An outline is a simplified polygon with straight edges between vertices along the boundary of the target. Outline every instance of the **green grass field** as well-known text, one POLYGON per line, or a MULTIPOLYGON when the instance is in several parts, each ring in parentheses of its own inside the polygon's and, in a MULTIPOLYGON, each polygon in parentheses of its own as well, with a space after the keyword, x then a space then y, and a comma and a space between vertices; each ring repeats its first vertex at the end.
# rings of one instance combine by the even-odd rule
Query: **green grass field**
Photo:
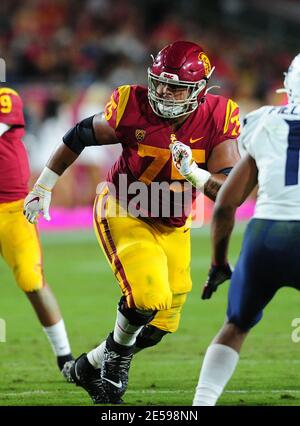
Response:
MULTIPOLYGON (((166 336, 160 344, 137 355, 132 364, 129 385, 124 401, 129 405, 191 405, 200 367, 206 347, 224 320, 228 283, 220 288, 210 301, 201 301, 200 290, 205 279, 210 259, 209 232, 207 227, 193 231, 192 273, 194 288, 183 310, 181 326, 175 334, 166 336)), ((119 298, 119 289, 92 232, 72 232, 42 235, 46 276, 60 303, 69 333, 74 355, 87 351, 105 338, 115 322, 116 304, 119 298)), ((0 343, 1 378, 0 383, 0 405, 91 405, 89 397, 83 390, 63 381, 57 369, 54 356, 31 307, 13 280, 12 274, 1 259, 0 264, 1 287, 0 317, 6 320, 7 334, 7 343, 0 343)), ((220 400, 218 405, 300 405, 300 387, 299 383, 300 361, 300 343, 292 343, 291 336, 293 319, 300 316, 300 298, 294 289, 285 289, 280 291, 271 305, 265 311, 264 319, 252 332, 245 344, 237 370, 220 400)), ((239 251, 242 237, 242 226, 236 230, 231 246, 231 262, 235 262, 239 251)))

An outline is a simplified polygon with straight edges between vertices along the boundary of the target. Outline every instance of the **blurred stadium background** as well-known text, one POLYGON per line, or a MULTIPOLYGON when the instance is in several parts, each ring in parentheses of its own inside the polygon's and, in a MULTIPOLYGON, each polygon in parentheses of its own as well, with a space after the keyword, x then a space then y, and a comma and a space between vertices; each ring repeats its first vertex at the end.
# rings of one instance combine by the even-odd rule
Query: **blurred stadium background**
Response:
MULTIPOLYGON (((7 83, 18 90, 24 101, 27 129, 25 143, 29 153, 33 182, 66 131, 78 120, 102 110, 113 88, 122 84, 147 84, 147 67, 151 61, 150 55, 174 40, 185 39, 201 43, 216 69, 210 84, 222 86, 217 93, 233 98, 241 107, 241 118, 249 111, 262 105, 284 103, 286 98, 275 94, 275 89, 282 86, 282 74, 295 54, 300 51, 300 3, 296 0, 188 0, 26 0, 0 0, 0 56, 6 60, 7 83)), ((103 338, 114 320, 118 290, 90 229, 67 233, 66 228, 91 227, 91 209, 97 183, 102 179, 120 152, 115 147, 87 148, 59 183, 54 193, 51 230, 63 228, 63 232, 44 233, 43 238, 46 274, 60 301, 76 355, 94 345, 103 338)), ((199 302, 199 285, 204 281, 209 263, 209 246, 208 227, 194 231, 193 243, 194 247, 193 264, 194 289, 185 309, 181 329, 158 348, 138 355, 133 367, 127 401, 131 404, 187 405, 191 403, 199 367, 205 348, 223 320, 226 303, 226 288, 221 289, 209 303, 199 302)), ((2 379, 0 385, 0 405, 71 404, 88 404, 88 398, 79 389, 67 388, 58 375, 50 350, 30 307, 20 291, 14 285, 12 275, 1 260, 1 316, 7 320, 7 343, 1 346, 2 379)), ((297 314, 297 301, 291 298, 292 290, 283 290, 280 297, 266 314, 265 322, 257 327, 246 346, 240 366, 221 401, 225 405, 234 404, 300 405, 299 386, 293 370, 299 360, 297 347, 290 339, 291 321, 297 314)), ((236 259, 239 251, 243 225, 237 228, 231 249, 232 261, 236 259)), ((250 207, 240 214, 240 218, 247 218, 253 206, 250 202, 250 207)), ((208 219, 211 206, 207 203, 208 219)), ((42 221, 41 228, 48 226, 42 221)))
MULTIPOLYGON (((298 1, 274 0, 213 0, 209 2, 196 0, 173 0, 171 6, 168 0, 98 0, 2 0, 0 7, 0 53, 7 63, 7 81, 19 91, 24 100, 27 126, 27 134, 25 142, 29 152, 33 179, 38 175, 54 148, 61 140, 62 135, 78 120, 102 110, 113 88, 122 84, 147 84, 147 67, 150 63, 150 53, 155 54, 165 45, 177 39, 185 39, 200 43, 216 68, 210 84, 222 86, 215 92, 231 97, 240 104, 242 118, 249 110, 264 104, 285 102, 283 98, 275 94, 274 90, 282 85, 282 74, 299 48, 299 36, 300 6, 298 1)), ((92 204, 97 182, 106 175, 107 170, 118 155, 117 147, 107 148, 88 148, 69 172, 55 192, 54 205, 70 207, 92 204)))

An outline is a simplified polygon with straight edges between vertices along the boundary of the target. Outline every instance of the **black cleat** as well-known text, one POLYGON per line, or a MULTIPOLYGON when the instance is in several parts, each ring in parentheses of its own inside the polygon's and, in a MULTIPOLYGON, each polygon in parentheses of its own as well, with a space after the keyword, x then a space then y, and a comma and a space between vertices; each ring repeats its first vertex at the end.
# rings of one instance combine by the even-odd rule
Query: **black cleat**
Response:
POLYGON ((71 353, 70 354, 62 356, 57 356, 57 364, 60 370, 61 372, 66 362, 74 360, 74 359, 71 353))
POLYGON ((102 384, 100 369, 95 369, 89 362, 85 353, 75 360, 75 361, 71 367, 69 373, 72 380, 76 385, 81 387, 86 390, 91 397, 93 402, 96 404, 103 404, 111 402, 102 384))
POLYGON ((102 385, 109 398, 109 402, 115 404, 120 404, 123 402, 121 398, 127 389, 128 381, 128 375, 133 354, 134 346, 127 347, 116 343, 113 339, 113 333, 110 333, 106 341, 106 346, 104 352, 104 359, 102 365, 101 371, 102 385))
POLYGON ((68 382, 70 381, 65 373, 65 371, 67 371, 69 365, 71 365, 74 361, 74 359, 71 353, 70 354, 62 356, 57 356, 57 364, 63 376, 68 382))
POLYGON ((61 372, 66 381, 70 383, 74 383, 74 381, 72 377, 70 372, 72 367, 75 363, 75 361, 74 359, 66 362, 65 363, 61 372))

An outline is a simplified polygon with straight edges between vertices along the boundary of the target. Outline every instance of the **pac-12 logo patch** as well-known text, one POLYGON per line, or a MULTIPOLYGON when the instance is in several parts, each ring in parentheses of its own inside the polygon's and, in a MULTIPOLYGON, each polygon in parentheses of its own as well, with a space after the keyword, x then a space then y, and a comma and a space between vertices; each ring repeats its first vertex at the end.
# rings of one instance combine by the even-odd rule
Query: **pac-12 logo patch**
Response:
POLYGON ((209 60, 207 56, 204 52, 200 52, 198 56, 198 60, 203 62, 203 65, 205 70, 205 74, 206 76, 210 73, 211 69, 211 65, 209 60))
POLYGON ((135 135, 136 139, 140 142, 144 140, 146 132, 145 130, 141 129, 136 129, 135 131, 135 135))

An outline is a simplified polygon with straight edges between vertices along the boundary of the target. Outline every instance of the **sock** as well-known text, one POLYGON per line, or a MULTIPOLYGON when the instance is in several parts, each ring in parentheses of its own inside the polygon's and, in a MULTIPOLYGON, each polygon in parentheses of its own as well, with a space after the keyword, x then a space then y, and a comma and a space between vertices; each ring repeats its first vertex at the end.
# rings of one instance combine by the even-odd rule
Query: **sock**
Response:
MULTIPOLYGON (((144 325, 139 326, 131 325, 126 317, 117 309, 117 316, 113 336, 114 341, 119 344, 125 346, 132 346, 135 344, 136 338, 144 326, 144 325)), ((106 344, 106 341, 103 341, 99 346, 87 353, 87 357, 90 364, 96 369, 101 368, 104 357, 104 352, 106 344)))
POLYGON ((92 366, 96 369, 101 368, 102 362, 104 358, 104 351, 106 343, 106 340, 105 340, 97 347, 89 352, 87 355, 88 360, 92 366))
POLYGON ((197 387, 196 390, 193 402, 193 406, 214 406, 217 400, 221 394, 225 386, 231 377, 239 360, 239 355, 235 350, 228 346, 220 344, 211 344, 208 348, 204 358, 197 387))
MULTIPOLYGON (((104 356, 104 352, 106 341, 103 341, 99 346, 89 352, 87 355, 88 360, 92 366, 96 369, 101 368, 102 363, 104 356)), ((143 348, 134 347, 134 353, 136 353, 142 350, 143 348)))
MULTIPOLYGON (((117 316, 113 336, 115 342, 122 345, 126 346, 130 346, 134 345, 137 336, 141 330, 145 326, 136 326, 129 324, 129 322, 118 309, 117 316)), ((89 352, 87 356, 89 363, 96 369, 101 368, 102 362, 104 358, 104 352, 106 341, 103 341, 99 346, 89 352)))
POLYGON ((69 343, 65 327, 63 319, 62 318, 59 322, 51 326, 47 327, 43 327, 43 329, 48 338, 50 342, 50 344, 54 352, 57 357, 62 356, 68 355, 71 353, 71 349, 69 343))
POLYGON ((145 325, 134 325, 130 324, 127 318, 118 310, 117 315, 113 336, 114 341, 121 345, 128 346, 134 346, 137 336, 144 326, 145 325))

